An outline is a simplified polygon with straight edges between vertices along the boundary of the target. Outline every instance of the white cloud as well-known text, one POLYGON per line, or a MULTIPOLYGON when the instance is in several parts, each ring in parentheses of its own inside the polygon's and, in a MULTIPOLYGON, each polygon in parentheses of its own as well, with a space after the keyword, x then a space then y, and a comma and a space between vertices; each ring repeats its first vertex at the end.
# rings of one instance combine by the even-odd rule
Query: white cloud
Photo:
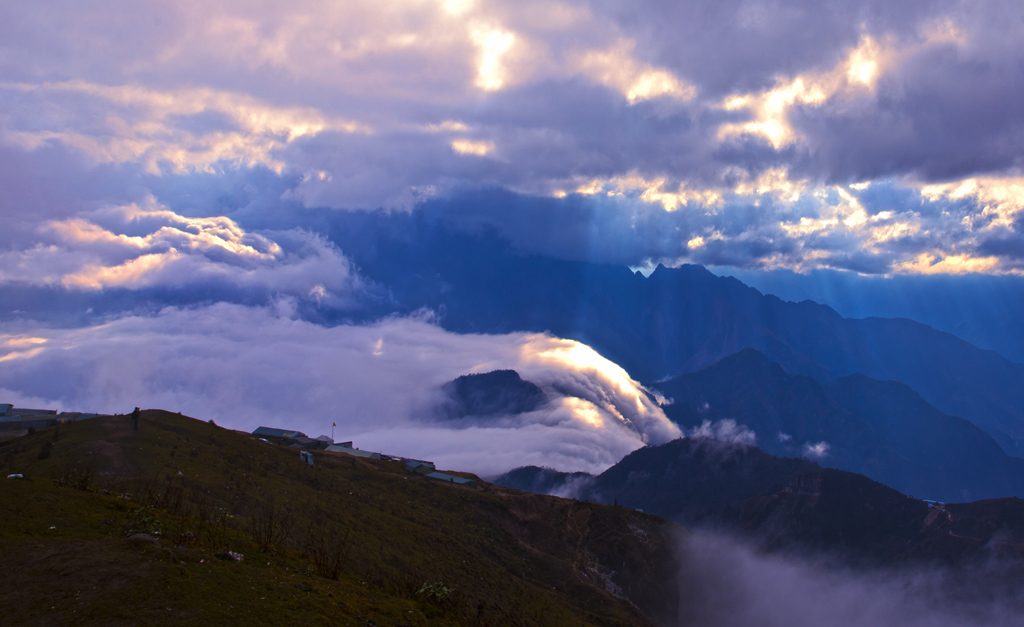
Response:
POLYGON ((756 445, 756 433, 745 425, 739 424, 733 419, 723 419, 714 422, 703 420, 701 425, 693 428, 685 433, 686 437, 694 438, 709 439, 724 442, 752 446, 756 445))
POLYGON ((432 459, 442 466, 492 475, 528 463, 595 472, 603 470, 637 447, 678 437, 678 430, 622 370, 579 343, 538 334, 452 335, 423 319, 390 319, 373 325, 324 327, 290 318, 287 305, 278 310, 222 304, 192 310, 168 309, 153 317, 128 316, 99 326, 71 330, 25 329, 10 337, 0 354, 17 356, 0 361, 0 378, 12 403, 28 398, 64 409, 116 412, 136 406, 165 408, 247 431, 264 424, 298 428, 313 436, 330 432, 331 422, 337 422, 336 437, 355 440, 358 447, 432 459), (501 421, 462 428, 438 422, 433 414, 442 384, 462 374, 512 367, 548 392, 555 400, 538 410, 501 421), (31 348, 17 338, 40 338, 31 348))
POLYGON ((29 149, 35 149, 49 142, 58 142, 74 147, 100 163, 140 163, 152 174, 167 170, 182 172, 191 170, 212 171, 227 164, 251 167, 259 164, 280 171, 286 166, 274 155, 277 150, 299 138, 327 131, 346 133, 367 133, 372 131, 367 125, 344 119, 333 119, 310 107, 278 107, 264 103, 249 95, 217 90, 212 88, 160 90, 134 85, 109 86, 76 80, 57 83, 3 83, 0 87, 9 103, 8 124, 0 132, 7 143, 29 149), (39 116, 39 106, 64 109, 61 115, 39 116))
POLYGON ((821 460, 828 456, 831 446, 826 442, 823 441, 815 443, 805 443, 803 447, 804 456, 810 459, 817 460, 821 460))
POLYGON ((220 284, 243 288, 256 288, 323 301, 330 298, 336 303, 352 296, 359 287, 359 280, 340 251, 320 236, 301 231, 278 232, 265 235, 248 232, 226 216, 185 217, 151 203, 146 206, 129 205, 94 211, 80 217, 51 221, 40 228, 39 241, 28 248, 0 253, 0 283, 60 287, 76 290, 129 289, 194 286, 198 284, 220 284))

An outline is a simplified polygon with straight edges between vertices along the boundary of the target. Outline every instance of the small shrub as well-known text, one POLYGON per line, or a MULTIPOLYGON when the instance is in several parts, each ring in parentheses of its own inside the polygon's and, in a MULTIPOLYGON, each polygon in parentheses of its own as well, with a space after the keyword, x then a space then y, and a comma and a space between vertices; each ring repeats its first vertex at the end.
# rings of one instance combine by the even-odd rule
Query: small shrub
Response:
POLYGON ((307 555, 313 560, 315 572, 319 576, 332 580, 338 580, 347 561, 350 547, 350 530, 342 535, 339 529, 325 530, 320 527, 315 527, 311 524, 307 537, 306 548, 307 555))
POLYGON ((415 594, 426 599, 425 600, 437 606, 442 607, 446 606, 451 600, 456 588, 446 586, 443 582, 433 581, 426 581, 415 594))
POLYGON ((49 441, 44 442, 41 448, 37 457, 38 460, 44 460, 50 457, 53 446, 52 442, 48 440, 49 441))
POLYGON ((93 475, 92 463, 91 462, 82 467, 74 467, 65 472, 60 478, 54 480, 54 485, 58 487, 64 487, 86 491, 92 489, 93 475))
POLYGON ((143 506, 131 512, 127 523, 125 536, 128 537, 138 533, 142 533, 152 535, 159 535, 161 531, 160 523, 154 515, 154 508, 151 506, 143 506))
POLYGON ((254 506, 250 512, 250 529, 253 540, 259 550, 266 553, 271 552, 286 540, 288 533, 288 515, 275 505, 273 500, 254 506))

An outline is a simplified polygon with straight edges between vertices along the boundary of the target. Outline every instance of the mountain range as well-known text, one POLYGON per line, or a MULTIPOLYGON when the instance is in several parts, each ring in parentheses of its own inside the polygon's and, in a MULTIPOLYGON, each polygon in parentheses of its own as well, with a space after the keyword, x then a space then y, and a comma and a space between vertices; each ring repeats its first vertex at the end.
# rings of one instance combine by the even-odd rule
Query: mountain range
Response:
POLYGON ((373 214, 352 217, 345 230, 336 226, 332 235, 368 279, 387 293, 364 316, 431 308, 444 328, 459 332, 494 333, 514 331, 546 332, 584 342, 627 370, 633 378, 646 382, 662 381, 706 366, 747 347, 757 349, 790 374, 805 375, 825 384, 853 374, 903 383, 940 411, 969 421, 987 432, 1009 454, 1024 453, 1024 367, 954 336, 908 319, 846 319, 827 306, 808 301, 796 303, 763 294, 733 278, 716 276, 701 266, 658 267, 647 277, 624 267, 542 257, 515 250, 493 233, 461 231, 423 213, 399 219, 373 214))
POLYGON ((656 388, 673 402, 662 408, 673 422, 692 429, 707 421, 732 419, 756 432, 758 446, 771 454, 812 457, 824 465, 860 473, 909 494, 924 498, 954 502, 1024 494, 1024 460, 1006 454, 986 432, 967 421, 938 411, 907 385, 893 381, 879 381, 857 373, 823 384, 808 376, 790 374, 756 350, 747 348, 703 368, 656 384, 656 388))
POLYGON ((725 529, 749 539, 767 551, 789 550, 836 556, 853 563, 893 564, 907 560, 961 564, 998 555, 1024 557, 1024 500, 1008 498, 960 504, 947 504, 921 501, 856 473, 821 467, 807 459, 775 457, 748 445, 698 438, 683 438, 666 444, 638 449, 601 474, 580 481, 579 476, 533 467, 518 468, 494 480, 499 486, 528 490, 542 482, 552 494, 571 482, 574 498, 635 508, 695 528, 725 529))

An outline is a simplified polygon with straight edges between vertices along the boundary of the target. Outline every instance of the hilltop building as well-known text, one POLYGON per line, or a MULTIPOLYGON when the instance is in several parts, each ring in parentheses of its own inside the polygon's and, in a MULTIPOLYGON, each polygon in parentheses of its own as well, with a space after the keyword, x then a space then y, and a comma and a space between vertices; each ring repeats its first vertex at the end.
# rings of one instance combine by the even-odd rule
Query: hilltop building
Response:
POLYGON ((353 443, 349 441, 338 444, 333 444, 325 449, 326 451, 333 452, 342 453, 356 457, 372 459, 381 459, 382 457, 379 453, 366 451, 361 450, 353 447, 353 443))
POLYGON ((322 450, 326 449, 333 444, 333 440, 324 434, 315 438, 311 438, 301 431, 275 428, 262 426, 252 432, 253 435, 279 444, 288 445, 294 448, 307 449, 318 449, 322 450))
POLYGON ((99 416, 96 414, 90 414, 79 412, 63 412, 58 414, 58 410, 24 408, 16 407, 12 404, 2 403, 0 407, 0 430, 7 431, 24 431, 30 428, 39 429, 53 426, 58 423, 69 422, 86 418, 99 416))
POLYGON ((306 435, 300 431, 294 430, 288 430, 261 426, 253 431, 253 435, 267 439, 279 443, 284 443, 297 437, 306 437, 306 435))
POLYGON ((334 443, 332 439, 326 436, 310 438, 300 431, 280 429, 262 426, 253 431, 253 435, 287 446, 304 449, 300 455, 303 461, 312 465, 312 456, 305 450, 319 448, 327 452, 340 453, 361 458, 403 462, 408 471, 435 481, 477 489, 478 484, 476 480, 438 472, 434 463, 429 461, 382 454, 377 452, 365 451, 354 447, 353 441, 334 443))

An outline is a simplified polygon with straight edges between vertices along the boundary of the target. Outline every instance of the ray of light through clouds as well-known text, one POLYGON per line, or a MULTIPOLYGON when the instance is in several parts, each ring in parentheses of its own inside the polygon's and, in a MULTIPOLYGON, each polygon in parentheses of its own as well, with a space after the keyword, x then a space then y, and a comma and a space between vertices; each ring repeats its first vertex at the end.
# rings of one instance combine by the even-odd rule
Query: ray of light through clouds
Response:
MULTIPOLYGON (((17 397, 108 409, 149 401, 253 426, 263 401, 314 408, 339 404, 336 380, 363 376, 328 356, 328 347, 344 352, 388 383, 428 380, 434 385, 489 363, 534 373, 562 396, 521 430, 525 444, 548 452, 528 461, 595 470, 643 441, 671 436, 660 410, 636 384, 586 347, 547 337, 459 337, 417 320, 319 328, 294 313, 330 311, 335 325, 366 302, 388 303, 388 287, 371 284, 323 229, 306 227, 313 212, 380 210, 398 215, 431 211, 500 233, 519 251, 642 267, 689 262, 746 269, 845 270, 874 275, 1024 273, 1024 106, 1024 9, 1010 0, 816 3, 745 0, 686 2, 440 0, 301 0, 289 3, 210 1, 4 3, 0 17, 0 288, 109 299, 110 309, 84 327, 60 328, 23 316, 2 330, 0 385, 17 397), (71 389, 33 385, 29 377, 58 367, 70 379, 88 371, 97 385, 71 389), (180 296, 181 308, 141 307, 138 300, 168 290, 180 296), (297 377, 290 363, 310 381, 290 387, 252 364, 297 377), (456 346, 450 367, 429 367, 425 355, 443 356, 442 344, 456 346), (165 366, 131 370, 148 350, 163 356, 165 366), (170 381, 161 392, 144 391, 161 376, 170 381), (579 432, 577 443, 544 434, 579 432), (297 366, 310 360, 332 376, 297 366), (475 349, 503 356, 470 358, 475 349)), ((493 452, 508 434, 479 425, 442 439, 436 426, 410 418, 429 386, 416 383, 409 395, 370 394, 357 414, 369 441, 485 467, 484 459, 456 459, 464 437, 493 452)))

